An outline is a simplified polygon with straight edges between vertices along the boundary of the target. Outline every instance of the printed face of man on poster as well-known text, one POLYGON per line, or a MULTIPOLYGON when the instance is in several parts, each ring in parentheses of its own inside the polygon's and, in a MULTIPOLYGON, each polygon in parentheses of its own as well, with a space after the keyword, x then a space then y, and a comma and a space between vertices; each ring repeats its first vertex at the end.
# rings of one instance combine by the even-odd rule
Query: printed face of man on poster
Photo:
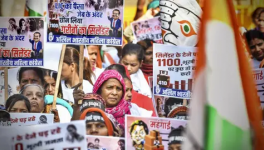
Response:
POLYGON ((29 34, 29 41, 32 45, 32 49, 35 53, 35 56, 39 56, 40 55, 38 54, 43 52, 42 46, 42 42, 40 41, 41 35, 39 32, 35 32, 33 35, 34 36, 32 41, 31 39, 31 37, 29 34))
POLYGON ((121 31, 121 23, 122 25, 120 18, 119 20, 120 12, 118 9, 114 9, 112 13, 112 15, 111 19, 108 11, 108 19, 110 22, 111 23, 110 26, 113 31, 113 36, 117 36, 118 35, 118 31, 121 31))

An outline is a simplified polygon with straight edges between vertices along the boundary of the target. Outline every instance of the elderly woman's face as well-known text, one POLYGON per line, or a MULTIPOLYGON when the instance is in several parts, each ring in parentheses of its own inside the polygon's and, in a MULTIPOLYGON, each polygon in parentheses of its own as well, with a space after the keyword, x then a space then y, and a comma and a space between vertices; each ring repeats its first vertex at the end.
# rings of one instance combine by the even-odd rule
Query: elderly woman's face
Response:
POLYGON ((117 106, 121 99, 123 94, 122 87, 121 83, 116 79, 108 79, 102 86, 101 95, 103 99, 104 99, 106 103, 106 107, 113 107, 117 106))
POLYGON ((39 87, 35 86, 30 86, 28 87, 24 90, 23 95, 27 97, 29 99, 31 106, 31 112, 40 113, 44 110, 44 94, 43 92, 39 87))

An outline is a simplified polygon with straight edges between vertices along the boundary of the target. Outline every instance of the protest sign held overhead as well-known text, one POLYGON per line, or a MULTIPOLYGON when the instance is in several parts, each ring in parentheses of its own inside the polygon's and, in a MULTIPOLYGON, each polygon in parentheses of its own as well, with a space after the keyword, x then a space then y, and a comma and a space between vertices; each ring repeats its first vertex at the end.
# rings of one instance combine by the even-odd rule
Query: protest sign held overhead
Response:
POLYGON ((55 2, 51 1, 48 5, 48 13, 47 18, 48 24, 47 37, 47 41, 55 43, 84 44, 92 44, 101 45, 105 44, 110 45, 122 45, 123 15, 123 0, 115 1, 116 0, 103 1, 96 3, 92 1, 80 0, 72 0, 74 1, 59 2, 55 2))
POLYGON ((166 44, 171 44, 181 46, 196 46, 198 42, 198 35, 200 20, 200 18, 202 11, 199 5, 196 0, 161 0, 160 3, 160 11, 162 32, 163 38, 163 42, 166 44))
POLYGON ((18 17, 14 18, 4 17, 0 17, 0 30, 1 34, 0 43, 0 66, 43 66, 43 62, 44 44, 44 18, 35 18, 23 17, 25 18, 18 17))
POLYGON ((154 17, 154 18, 146 20, 133 22, 131 24, 134 36, 136 40, 136 41, 140 41, 146 39, 151 39, 155 41, 157 43, 162 43, 162 39, 161 30, 160 20, 159 17, 154 17))
POLYGON ((153 68, 155 68, 153 71, 153 91, 154 95, 166 96, 171 97, 186 99, 191 99, 191 94, 193 82, 192 75, 195 68, 194 64, 195 64, 196 51, 194 47, 181 47, 177 46, 169 45, 154 44, 154 48, 153 52, 154 56, 153 61, 153 68))
MULTIPOLYGON (((26 149, 36 149, 40 150, 55 149, 67 150, 68 149, 87 150, 87 143, 85 137, 85 121, 75 121, 68 123, 59 123, 47 125, 37 125, 33 126, 9 127, 0 127, 0 129, 10 143, 7 147, 1 147, 7 150, 13 149, 17 150, 26 149)), ((0 136, 0 140, 1 138, 3 136, 0 136)))
POLYGON ((11 118, 11 122, 12 126, 26 126, 30 125, 47 124, 52 124, 53 122, 54 114, 50 114, 32 113, 10 113, 11 118))
POLYGON ((187 122, 182 120, 157 118, 152 117, 150 118, 140 117, 130 116, 126 116, 126 124, 125 128, 126 132, 126 150, 136 150, 134 149, 141 150, 155 150, 151 148, 156 146, 159 145, 160 147, 164 147, 164 150, 168 150, 176 146, 181 147, 181 143, 185 140, 182 136, 185 127, 187 122), (155 132, 158 131, 160 132, 155 132), (148 142, 151 141, 153 142, 148 142))
POLYGON ((87 149, 90 150, 121 150, 125 150, 125 138, 114 137, 100 136, 93 136, 87 135, 86 138, 88 144, 87 145, 87 149))

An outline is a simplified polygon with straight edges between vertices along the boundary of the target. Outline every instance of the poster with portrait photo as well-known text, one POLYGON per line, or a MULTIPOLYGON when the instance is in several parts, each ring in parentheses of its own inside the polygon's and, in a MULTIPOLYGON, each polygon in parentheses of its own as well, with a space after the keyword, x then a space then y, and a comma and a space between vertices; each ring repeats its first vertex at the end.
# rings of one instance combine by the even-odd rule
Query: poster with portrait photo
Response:
POLYGON ((185 99, 174 98, 170 97, 159 96, 155 95, 154 98, 154 102, 157 113, 159 117, 164 118, 173 118, 181 120, 188 120, 188 114, 189 100, 185 99))
POLYGON ((35 113, 10 113, 11 118, 11 122, 12 126, 26 126, 42 124, 53 124, 54 116, 54 114, 35 113))
POLYGON ((94 136, 88 135, 86 136, 87 144, 87 150, 125 150, 125 138, 114 137, 100 136, 94 136))
POLYGON ((169 147, 180 147, 183 140, 184 139, 182 134, 186 126, 187 122, 184 120, 170 119, 166 118, 146 117, 140 117, 126 115, 125 133, 126 145, 126 150, 151 150, 149 149, 144 149, 145 137, 145 136, 150 134, 150 131, 156 130, 160 132, 160 136, 162 137, 162 145, 164 146, 164 150, 169 150, 169 147))
POLYGON ((50 0, 48 4, 47 23, 48 23, 47 36, 47 42, 52 43, 58 43, 79 44, 104 45, 109 45, 122 46, 123 21, 124 11, 123 4, 123 0, 82 0, 60 1, 50 0))
POLYGON ((151 39, 158 43, 162 44, 163 43, 162 40, 161 26, 160 17, 156 17, 149 19, 140 21, 136 21, 131 23, 131 27, 133 32, 134 37, 137 42, 146 39, 151 39))
POLYGON ((87 150, 87 143, 85 138, 86 130, 85 121, 75 121, 68 123, 44 124, 31 126, 11 127, 0 127, 1 132, 0 139, 2 138, 2 132, 7 140, 5 141, 10 141, 10 146, 4 147, 0 147, 6 150, 11 150, 15 147, 18 149, 36 149, 41 150, 52 149, 71 150, 69 149, 87 150))
POLYGON ((10 67, 19 66, 43 66, 43 54, 45 50, 44 45, 44 18, 38 17, 26 17, 20 18, 22 17, 0 17, 0 31, 1 35, 0 40, 0 50, 1 54, 0 61, 0 66, 10 67))

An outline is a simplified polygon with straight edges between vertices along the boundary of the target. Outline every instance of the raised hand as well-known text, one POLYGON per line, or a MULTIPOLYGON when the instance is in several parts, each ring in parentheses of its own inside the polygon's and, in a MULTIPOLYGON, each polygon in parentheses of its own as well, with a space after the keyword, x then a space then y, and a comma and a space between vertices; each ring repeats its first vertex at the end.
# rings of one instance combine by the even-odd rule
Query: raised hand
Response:
POLYGON ((73 96, 75 103, 75 104, 79 104, 78 103, 79 100, 83 100, 85 94, 84 91, 77 89, 83 84, 81 83, 78 84, 74 86, 73 85, 74 91, 73 92, 73 96))

